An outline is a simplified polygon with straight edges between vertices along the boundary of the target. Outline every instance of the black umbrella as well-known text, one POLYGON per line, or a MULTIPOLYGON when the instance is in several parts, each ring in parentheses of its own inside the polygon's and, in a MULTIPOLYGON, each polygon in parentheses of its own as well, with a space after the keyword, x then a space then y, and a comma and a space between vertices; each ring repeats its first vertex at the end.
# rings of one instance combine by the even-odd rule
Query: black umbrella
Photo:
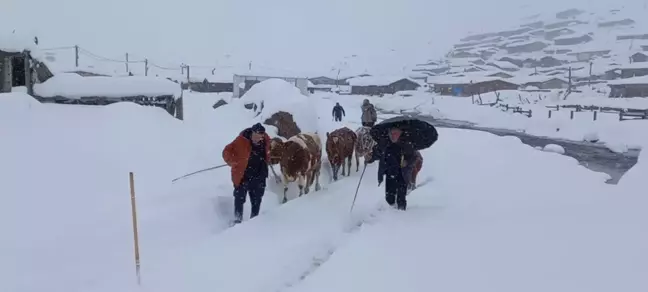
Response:
POLYGON ((380 145, 389 141, 389 132, 391 128, 399 128, 402 132, 400 137, 400 141, 410 144, 416 150, 420 150, 428 148, 436 142, 438 138, 438 133, 434 126, 427 122, 412 117, 404 116, 399 116, 382 121, 373 127, 370 132, 371 137, 380 145))

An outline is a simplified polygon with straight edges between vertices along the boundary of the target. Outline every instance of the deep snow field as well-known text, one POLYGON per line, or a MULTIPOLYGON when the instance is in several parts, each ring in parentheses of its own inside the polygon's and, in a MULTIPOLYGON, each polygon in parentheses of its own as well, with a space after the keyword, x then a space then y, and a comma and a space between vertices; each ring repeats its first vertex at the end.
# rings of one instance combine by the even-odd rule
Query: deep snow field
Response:
MULTIPOLYGON (((537 150, 514 138, 467 130, 439 129, 439 142, 423 152, 424 165, 418 181, 430 181, 410 194, 408 212, 382 210, 384 189, 377 186, 376 165, 368 166, 353 213, 348 214, 360 174, 353 165, 352 175, 331 184, 326 161, 320 180, 324 189, 279 205, 280 188, 270 176, 260 216, 227 230, 225 219, 232 206, 232 187, 228 168, 218 169, 172 183, 174 177, 222 163, 221 150, 242 130, 263 118, 244 108, 242 99, 213 110, 212 106, 220 97, 230 101, 230 95, 185 93, 185 121, 176 120, 161 109, 122 103, 102 107, 41 104, 22 93, 0 94, 0 219, 3 235, 0 246, 0 291, 25 292, 119 292, 140 291, 161 292, 372 291, 481 291, 485 292, 528 291, 648 291, 648 217, 645 213, 648 163, 645 153, 618 185, 605 185, 607 175, 590 171, 568 156, 537 150), (141 287, 136 280, 128 173, 133 171, 135 178, 141 258, 141 287)), ((326 132, 346 125, 354 130, 359 126, 361 97, 318 94, 305 98, 277 82, 265 82, 247 98, 265 101, 267 108, 290 110, 313 110, 313 115, 300 115, 299 120, 324 138, 326 132), (347 114, 342 123, 331 122, 331 110, 336 101, 344 106, 347 114)), ((371 98, 381 109, 395 111, 416 109, 421 112, 460 120, 459 106, 479 123, 528 118, 436 97, 415 96, 408 99, 388 96, 382 99, 371 98)), ((625 143, 643 147, 639 133, 646 133, 640 121, 615 124, 600 120, 599 136, 611 142, 623 128, 625 143)), ((576 121, 567 121, 559 125, 565 128, 576 121)), ((529 133, 531 122, 521 124, 529 133)), ((290 185, 293 198, 297 187, 290 185)))

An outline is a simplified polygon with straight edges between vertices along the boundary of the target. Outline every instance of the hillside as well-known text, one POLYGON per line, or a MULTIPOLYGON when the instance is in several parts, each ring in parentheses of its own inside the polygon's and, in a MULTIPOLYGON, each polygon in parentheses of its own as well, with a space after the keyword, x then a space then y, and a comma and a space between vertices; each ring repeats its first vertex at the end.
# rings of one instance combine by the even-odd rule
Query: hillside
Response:
POLYGON ((431 60, 414 68, 415 74, 424 74, 428 76, 442 76, 427 79, 432 83, 441 78, 446 82, 454 77, 476 81, 487 77, 504 79, 519 85, 555 78, 565 81, 556 88, 566 88, 569 81, 575 87, 615 79, 646 75, 648 69, 648 23, 645 18, 640 16, 641 12, 631 8, 605 9, 576 9, 572 8, 551 13, 541 13, 524 17, 508 29, 469 35, 462 38, 443 59, 437 61, 431 60), (536 76, 531 80, 527 80, 529 76, 536 76))

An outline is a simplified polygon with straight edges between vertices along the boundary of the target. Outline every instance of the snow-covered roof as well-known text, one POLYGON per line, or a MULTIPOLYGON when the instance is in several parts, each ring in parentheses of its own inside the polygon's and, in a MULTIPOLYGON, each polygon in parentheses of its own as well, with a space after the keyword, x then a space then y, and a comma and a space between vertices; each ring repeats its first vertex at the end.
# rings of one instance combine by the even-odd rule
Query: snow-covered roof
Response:
POLYGON ((53 97, 60 96, 68 98, 76 99, 84 97, 103 97, 116 98, 134 96, 144 96, 151 97, 167 95, 171 95, 177 98, 181 96, 181 89, 180 85, 164 78, 158 77, 131 76, 123 77, 83 77, 74 73, 60 73, 41 84, 34 84, 34 94, 43 97, 53 97))
POLYGON ((427 78, 426 82, 429 84, 467 84, 471 82, 476 83, 500 80, 513 83, 509 79, 505 78, 497 77, 490 77, 486 76, 498 73, 505 73, 507 72, 495 71, 483 71, 479 72, 470 72, 447 75, 431 76, 427 78))
POLYGON ((643 84, 647 84, 648 86, 648 76, 642 76, 638 77, 634 77, 622 79, 608 81, 608 85, 624 85, 643 84))
POLYGON ((385 86, 401 80, 406 79, 412 82, 417 82, 405 76, 368 76, 366 77, 360 77, 352 78, 348 80, 349 85, 354 86, 385 86))
POLYGON ((622 69, 648 69, 648 62, 634 62, 636 63, 624 64, 617 66, 617 68, 622 69))
POLYGON ((500 68, 509 69, 518 69, 520 68, 516 65, 508 61, 491 61, 486 64, 492 64, 500 68))
POLYGON ((0 51, 8 52, 13 53, 22 52, 26 50, 33 51, 36 47, 33 37, 27 37, 23 35, 11 32, 0 31, 0 51))
POLYGON ((248 70, 244 69, 242 70, 238 70, 233 73, 240 76, 253 76, 266 77, 289 78, 309 78, 308 75, 300 72, 296 72, 287 70, 280 70, 260 69, 256 69, 248 70))
POLYGON ((510 81, 513 83, 518 84, 537 83, 541 83, 554 79, 558 79, 565 82, 569 82, 568 81, 562 78, 555 76, 534 75, 532 76, 516 76, 509 79, 506 81, 510 81))

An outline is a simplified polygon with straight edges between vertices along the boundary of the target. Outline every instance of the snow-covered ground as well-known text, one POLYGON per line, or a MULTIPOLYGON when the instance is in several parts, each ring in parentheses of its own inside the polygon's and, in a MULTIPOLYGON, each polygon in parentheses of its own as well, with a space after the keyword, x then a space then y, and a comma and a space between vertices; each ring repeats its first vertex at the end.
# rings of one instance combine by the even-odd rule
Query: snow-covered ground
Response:
MULTIPOLYGON (((641 109, 648 109, 648 102, 643 98, 628 99, 587 98, 580 96, 567 100, 555 99, 558 92, 540 93, 529 93, 518 91, 500 91, 500 105, 508 104, 511 109, 507 112, 504 107, 472 104, 471 97, 448 97, 426 92, 408 92, 405 97, 402 93, 382 97, 346 96, 338 98, 352 100, 354 104, 359 104, 364 98, 368 98, 379 108, 386 112, 403 113, 418 113, 442 119, 447 119, 471 122, 483 127, 497 128, 521 131, 533 135, 579 141, 590 141, 595 137, 613 151, 622 152, 632 149, 639 149, 648 144, 648 136, 636 134, 648 132, 648 120, 629 120, 619 121, 618 113, 598 112, 594 121, 594 112, 590 111, 573 112, 575 117, 571 120, 571 112, 576 109, 561 109, 557 111, 546 106, 565 105, 589 105, 641 109), (513 112, 512 107, 519 107, 525 110, 531 110, 532 114, 530 118, 523 114, 513 112), (551 110, 551 118, 548 117, 551 110)), ((484 104, 495 102, 497 98, 494 93, 480 95, 484 104)))
MULTIPOLYGON (((645 213, 639 206, 646 204, 639 190, 645 189, 645 157, 618 186, 605 185, 607 175, 589 171, 572 158, 528 147, 515 138, 463 130, 441 129, 439 142, 423 152, 425 163, 418 182, 429 181, 409 195, 409 211, 381 210, 384 189, 377 186, 375 164, 367 168, 353 213, 348 214, 361 171, 331 184, 325 163, 321 191, 278 205, 280 188, 270 178, 261 216, 225 230, 224 213, 229 212, 217 204, 231 200, 232 188, 228 169, 215 170, 172 183, 173 177, 222 163, 221 150, 244 128, 255 122, 254 114, 236 100, 215 110, 211 106, 222 97, 229 102, 229 95, 185 93, 185 121, 177 121, 160 109, 124 103, 101 107, 41 104, 20 93, 0 95, 0 220, 5 240, 0 241, 0 290, 21 292, 208 291, 428 291, 432 289, 447 291, 645 291, 648 287, 648 239, 645 213), (135 277, 128 172, 135 172, 143 284, 139 288, 135 277)), ((305 97, 317 112, 317 132, 322 135, 341 126, 359 127, 361 98, 328 94, 305 97), (336 101, 345 106, 346 116, 343 123, 331 122, 331 110, 336 101)), ((418 106, 426 111, 453 117, 445 100, 437 97, 426 100, 402 99, 397 102, 389 98, 375 99, 378 107, 393 103, 392 110, 418 106)), ((461 105, 478 113, 482 107, 461 105)))

